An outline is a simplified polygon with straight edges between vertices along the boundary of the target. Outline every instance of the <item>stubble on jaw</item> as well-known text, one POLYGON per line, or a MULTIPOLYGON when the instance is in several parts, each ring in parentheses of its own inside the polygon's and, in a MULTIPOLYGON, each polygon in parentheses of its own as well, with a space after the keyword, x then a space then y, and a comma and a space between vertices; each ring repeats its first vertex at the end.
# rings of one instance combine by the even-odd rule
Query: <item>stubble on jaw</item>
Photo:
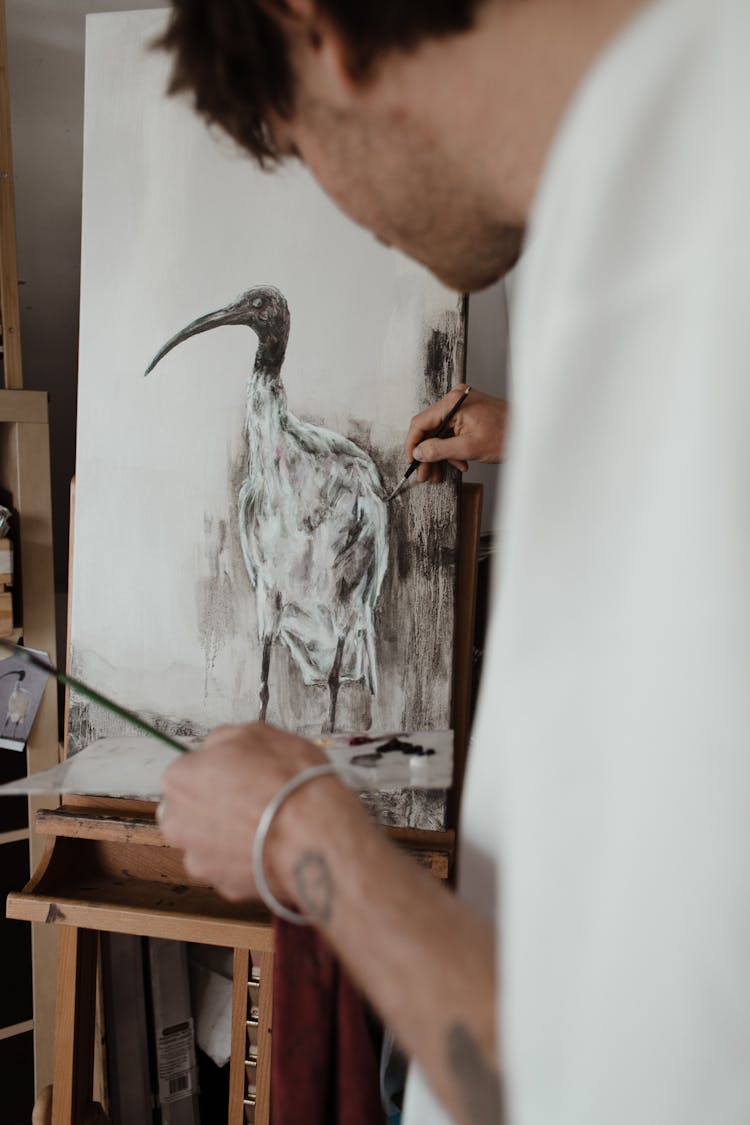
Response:
POLYGON ((525 227, 508 226, 489 232, 465 248, 465 252, 447 267, 425 263, 444 285, 464 293, 475 293, 487 288, 507 275, 517 263, 523 251, 525 236, 525 227))
POLYGON ((325 104, 299 90, 293 119, 271 119, 269 124, 284 154, 298 159, 342 212, 387 246, 392 246, 424 266, 448 287, 465 294, 487 288, 509 272, 521 256, 526 227, 516 221, 486 183, 476 183, 477 175, 446 156, 445 149, 415 123, 391 111, 363 121, 353 112, 325 104))

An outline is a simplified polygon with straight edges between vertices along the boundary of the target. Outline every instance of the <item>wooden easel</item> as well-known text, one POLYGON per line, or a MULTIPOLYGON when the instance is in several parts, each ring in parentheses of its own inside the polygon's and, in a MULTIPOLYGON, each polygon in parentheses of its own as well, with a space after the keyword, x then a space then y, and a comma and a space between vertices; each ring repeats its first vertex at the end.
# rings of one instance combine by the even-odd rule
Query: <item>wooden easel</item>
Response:
POLYGON ((185 872, 180 854, 165 844, 153 819, 153 806, 131 802, 78 800, 37 816, 37 830, 49 842, 43 863, 23 893, 9 897, 8 915, 57 924, 60 933, 52 1122, 56 1125, 79 1125, 92 1100, 98 933, 106 931, 224 946, 233 949, 232 1055, 230 1066, 230 1122, 268 1123, 270 1108, 271 983, 273 960, 273 931, 268 913, 255 905, 226 903, 215 891, 191 879, 185 872), (254 965, 260 969, 259 983, 253 980, 250 949, 254 965), (257 1057, 246 1048, 251 1037, 257 1042, 257 1057))
MULTIPOLYGON (((164 844, 154 819, 154 805, 123 801, 81 798, 69 799, 61 809, 37 814, 37 831, 48 841, 43 862, 24 891, 8 897, 8 916, 53 924, 60 932, 52 1125, 79 1125, 91 1101, 98 932, 106 931, 211 944, 234 949, 229 1125, 269 1123, 270 1095, 273 929, 267 912, 255 905, 226 903, 215 891, 191 878, 184 870, 180 853, 164 844), (259 985, 252 984, 250 953, 260 968, 259 985), (249 1036, 257 1042, 257 1057, 251 1059, 247 1049, 249 1036), (249 998, 249 992, 257 986, 258 994, 249 998), (257 1007, 257 1019, 249 1013, 257 1007)), ((471 651, 476 593, 476 572, 481 510, 481 487, 463 486, 457 574, 456 666, 454 670, 454 728, 456 732, 456 787, 460 792, 469 733, 471 676, 471 651)), ((390 829, 393 840, 410 852, 438 878, 450 878, 456 830, 442 832, 390 829)))
MULTIPOLYGON (((46 392, 23 390, 16 245, 15 208, 7 65, 7 50, 4 0, 0 0, 0 335, 3 377, 0 392, 0 484, 18 518, 13 534, 16 563, 15 636, 27 645, 54 655, 56 650, 50 479, 48 407, 46 392)), ((38 1089, 51 1081, 56 929, 34 926, 32 932, 33 984, 33 1019, 35 1076, 38 1089)), ((31 772, 49 768, 58 761, 57 697, 55 684, 48 684, 27 748, 28 767, 31 772)), ((3 844, 30 838, 31 870, 40 862, 42 849, 39 839, 27 831, 0 835, 0 863, 3 844)), ((29 822, 43 802, 33 798, 29 803, 29 822)), ((5 1036, 16 1029, 2 1029, 5 1036)), ((22 1024, 20 1035, 29 1029, 22 1024)))
MULTIPOLYGON (((185 873, 180 854, 165 844, 154 821, 154 806, 132 802, 70 798, 61 809, 39 809, 44 799, 30 801, 30 821, 36 811, 36 833, 31 839, 32 879, 22 892, 8 896, 7 917, 33 922, 35 1059, 37 1090, 53 1082, 52 1125, 81 1125, 92 1099, 99 933, 115 932, 224 946, 233 949, 232 1044, 228 1125, 250 1122, 269 1125, 270 1101, 273 928, 268 914, 257 906, 229 904, 185 873), (52 971, 57 947, 56 1005, 52 971), (247 1049, 253 1039, 258 1054, 247 1049)), ((23 390, 22 378, 4 0, 0 0, 0 322, 4 352, 4 389, 0 389, 0 482, 11 494, 19 519, 23 639, 27 645, 55 655, 55 645, 47 395, 23 390)), ((467 485, 462 490, 454 683, 455 776, 454 797, 461 791, 470 716, 471 660, 481 499, 481 488, 467 485)), ((453 827, 445 833, 391 830, 394 840, 416 856, 437 878, 449 879, 456 835, 453 827)), ((48 686, 28 749, 30 772, 48 768, 58 761, 56 698, 54 684, 48 686)))
MULTIPOLYGON (((7 917, 33 921, 35 1063, 37 1091, 54 1080, 53 1125, 80 1125, 92 1098, 98 934, 109 931, 219 945, 234 949, 229 1124, 269 1122, 270 1093, 273 932, 268 914, 254 906, 229 904, 187 875, 177 852, 165 845, 156 826, 153 805, 78 798, 59 809, 39 809, 46 799, 30 800, 30 822, 36 811, 36 834, 31 836, 31 866, 36 872, 23 892, 8 896, 7 917), (251 974, 251 959, 261 969, 259 982, 251 974), (247 1051, 249 1037, 257 1041, 257 1056, 247 1051), (56 1006, 52 971, 57 950, 56 1006)), ((0 390, 0 484, 9 492, 19 517, 18 548, 22 592, 20 620, 25 644, 55 655, 48 416, 46 393, 23 391, 4 1, 0 0, 0 326, 2 330, 4 385, 0 390)), ((463 778, 470 715, 471 659, 481 498, 481 488, 467 485, 462 491, 454 686, 455 774, 452 827, 445 833, 391 830, 394 840, 417 856, 438 878, 449 879, 455 840, 455 812, 463 778)), ((58 761, 56 694, 53 683, 47 688, 27 751, 30 772, 48 768, 58 761)))

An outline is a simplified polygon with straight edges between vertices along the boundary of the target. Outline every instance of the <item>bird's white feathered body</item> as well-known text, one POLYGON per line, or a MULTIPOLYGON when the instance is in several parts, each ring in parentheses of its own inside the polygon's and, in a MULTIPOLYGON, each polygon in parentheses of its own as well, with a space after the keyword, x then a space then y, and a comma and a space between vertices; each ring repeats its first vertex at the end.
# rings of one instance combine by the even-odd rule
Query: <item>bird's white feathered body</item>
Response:
POLYGON ((247 475, 239 495, 240 536, 246 567, 256 593, 259 637, 283 642, 307 684, 327 684, 335 667, 338 681, 363 681, 373 694, 377 684, 374 613, 388 564, 387 511, 384 490, 372 459, 357 445, 333 431, 304 422, 287 411, 283 386, 278 378, 270 379, 256 370, 248 384, 247 434, 248 450, 247 475))
POLYGON ((260 718, 265 720, 269 696, 269 672, 272 644, 283 643, 307 685, 326 684, 329 692, 328 729, 334 730, 339 683, 362 681, 374 695, 377 687, 374 615, 387 567, 388 537, 386 496, 376 467, 370 457, 354 443, 332 431, 301 421, 288 412, 281 374, 291 322, 287 301, 275 286, 255 286, 223 308, 197 318, 165 343, 147 367, 146 375, 174 348, 190 337, 226 324, 251 327, 259 341, 247 392, 247 473, 239 493, 239 529, 244 562, 257 599, 258 633, 261 646, 260 718))

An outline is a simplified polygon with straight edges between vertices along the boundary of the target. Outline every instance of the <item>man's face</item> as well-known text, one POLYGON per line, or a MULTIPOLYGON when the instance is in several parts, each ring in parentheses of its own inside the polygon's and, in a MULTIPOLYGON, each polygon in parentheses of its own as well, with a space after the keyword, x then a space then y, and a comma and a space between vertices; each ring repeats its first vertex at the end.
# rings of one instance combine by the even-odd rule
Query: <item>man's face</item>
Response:
POLYGON ((519 257, 523 233, 522 228, 497 216, 491 191, 476 190, 473 172, 452 157, 451 139, 399 104, 398 90, 388 92, 388 68, 362 91, 352 87, 352 97, 329 96, 325 85, 304 82, 309 69, 298 75, 295 111, 291 121, 275 120, 270 124, 281 148, 298 155, 327 194, 352 219, 372 232, 380 242, 396 247, 428 268, 445 284, 465 293, 485 288, 507 272, 519 257), (384 97, 376 84, 385 85, 384 97))

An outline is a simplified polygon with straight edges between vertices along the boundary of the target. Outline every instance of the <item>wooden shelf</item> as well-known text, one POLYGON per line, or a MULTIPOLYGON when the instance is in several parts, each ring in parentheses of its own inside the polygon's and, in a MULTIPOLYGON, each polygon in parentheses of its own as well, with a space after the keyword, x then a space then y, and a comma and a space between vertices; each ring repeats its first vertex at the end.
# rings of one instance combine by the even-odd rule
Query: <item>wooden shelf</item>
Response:
POLYGON ((7 917, 39 922, 65 924, 92 930, 126 933, 264 951, 274 947, 270 914, 257 904, 227 902, 213 889, 191 878, 184 869, 181 853, 165 843, 153 818, 95 812, 65 807, 58 811, 42 811, 37 818, 37 832, 47 837, 47 853, 41 866, 24 891, 8 896, 7 917))
POLYGON ((271 1029, 274 928, 269 914, 256 904, 230 903, 185 872, 181 852, 166 844, 154 819, 153 806, 124 808, 111 801, 98 806, 96 800, 81 798, 58 810, 42 810, 37 817, 37 834, 47 845, 41 865, 25 889, 7 898, 8 917, 46 923, 41 929, 61 934, 59 945, 53 1120, 58 1125, 76 1125, 85 1118, 91 1103, 93 1088, 98 931, 218 945, 233 949, 232 1014, 229 1123, 239 1125, 245 1118, 243 1102, 247 1094, 245 1044, 250 1004, 251 949, 253 964, 260 967, 257 1032, 259 1044, 256 1122, 268 1125, 270 1110, 271 1029))
POLYGON ((267 913, 243 904, 237 907, 227 903, 209 889, 130 877, 118 884, 111 876, 86 866, 88 858, 79 847, 66 847, 60 843, 55 848, 55 858, 44 879, 35 889, 7 896, 7 917, 31 921, 63 924, 93 930, 134 934, 143 936, 265 951, 272 949, 271 919, 267 913), (78 877, 70 868, 84 866, 78 877))

